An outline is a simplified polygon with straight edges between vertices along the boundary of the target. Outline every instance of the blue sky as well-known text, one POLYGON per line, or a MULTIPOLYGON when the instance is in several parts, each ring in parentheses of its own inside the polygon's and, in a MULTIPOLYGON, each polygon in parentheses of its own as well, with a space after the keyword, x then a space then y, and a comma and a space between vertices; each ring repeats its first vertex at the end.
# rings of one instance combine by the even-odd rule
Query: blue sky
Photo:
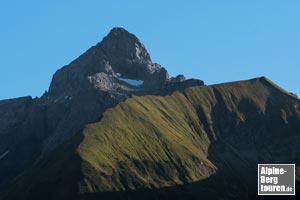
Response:
POLYGON ((153 0, 149 1, 127 0, 90 0, 86 1, 72 0, 59 1, 55 0, 45 2, 31 0, 23 1, 22 0, 0 1, 0 59, 0 99, 29 95, 34 96, 40 96, 49 86, 53 73, 58 69, 72 61, 91 46, 102 40, 112 27, 122 26, 139 37, 149 51, 153 61, 159 63, 168 69, 172 76, 181 73, 190 78, 198 78, 204 80, 206 84, 210 84, 251 78, 261 76, 266 76, 288 91, 300 94, 300 81, 299 76, 300 68, 300 1, 292 0, 285 1, 267 0, 248 1, 230 0, 192 0, 188 1, 178 0, 153 0))

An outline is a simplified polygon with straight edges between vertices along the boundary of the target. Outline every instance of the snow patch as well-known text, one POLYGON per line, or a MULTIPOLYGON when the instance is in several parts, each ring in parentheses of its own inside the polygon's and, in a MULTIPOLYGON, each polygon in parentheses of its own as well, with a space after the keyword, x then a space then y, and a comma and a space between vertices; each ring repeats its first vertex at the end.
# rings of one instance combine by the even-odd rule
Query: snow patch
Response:
POLYGON ((122 74, 121 76, 121 73, 115 73, 120 80, 125 82, 129 84, 134 86, 138 86, 142 85, 144 81, 142 80, 137 80, 131 79, 121 78, 122 74))
POLYGON ((129 79, 121 78, 119 79, 129 84, 134 86, 138 86, 142 85, 144 81, 142 80, 137 80, 129 79))

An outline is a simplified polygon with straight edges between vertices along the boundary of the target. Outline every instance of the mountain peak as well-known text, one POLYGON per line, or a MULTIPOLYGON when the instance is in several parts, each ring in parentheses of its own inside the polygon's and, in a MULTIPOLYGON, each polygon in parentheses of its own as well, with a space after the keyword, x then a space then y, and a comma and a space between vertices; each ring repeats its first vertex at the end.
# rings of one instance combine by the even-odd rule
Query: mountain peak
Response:
POLYGON ((73 93, 82 90, 86 91, 87 84, 87 80, 92 80, 97 79, 97 83, 99 82, 102 88, 110 89, 117 86, 113 83, 115 78, 119 73, 119 78, 125 79, 138 80, 144 83, 141 86, 149 88, 160 87, 165 84, 169 77, 167 70, 158 64, 152 62, 149 54, 145 47, 137 37, 123 28, 116 27, 112 29, 104 39, 96 45, 92 47, 68 65, 57 71, 53 77, 49 90, 49 93, 61 94, 66 95, 65 93, 73 93), (106 81, 106 85, 102 83, 106 81))
POLYGON ((282 88, 278 85, 268 78, 264 76, 257 78, 261 83, 271 88, 273 88, 273 90, 275 90, 279 92, 295 99, 298 99, 298 96, 297 95, 287 91, 286 90, 282 88))
POLYGON ((111 34, 116 36, 122 34, 131 34, 132 36, 132 34, 128 32, 125 28, 121 27, 115 27, 111 29, 108 35, 110 35, 111 34))
MULTIPOLYGON (((106 54, 110 56, 113 61, 119 60, 120 58, 125 59, 137 61, 145 63, 151 63, 151 59, 150 56, 145 47, 135 35, 128 32, 126 29, 118 27, 114 27, 108 34, 99 45, 106 53, 106 54)), ((115 63, 118 64, 120 63, 115 63)))

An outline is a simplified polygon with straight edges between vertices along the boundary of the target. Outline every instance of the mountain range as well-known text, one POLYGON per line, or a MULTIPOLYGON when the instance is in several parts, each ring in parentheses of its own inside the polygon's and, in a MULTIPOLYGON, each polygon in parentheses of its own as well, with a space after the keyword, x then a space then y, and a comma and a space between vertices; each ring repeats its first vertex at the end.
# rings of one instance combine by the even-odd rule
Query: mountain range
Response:
POLYGON ((102 41, 89 49, 75 60, 60 69, 54 74, 48 91, 39 98, 24 97, 0 101, 0 199, 11 200, 17 199, 40 200, 78 199, 82 200, 97 199, 257 199, 257 163, 296 163, 296 194, 299 189, 300 143, 300 102, 297 96, 282 89, 266 77, 207 86, 201 79, 187 79, 181 74, 175 77, 169 77, 168 71, 161 65, 153 63, 147 50, 137 37, 123 28, 113 28, 102 41))

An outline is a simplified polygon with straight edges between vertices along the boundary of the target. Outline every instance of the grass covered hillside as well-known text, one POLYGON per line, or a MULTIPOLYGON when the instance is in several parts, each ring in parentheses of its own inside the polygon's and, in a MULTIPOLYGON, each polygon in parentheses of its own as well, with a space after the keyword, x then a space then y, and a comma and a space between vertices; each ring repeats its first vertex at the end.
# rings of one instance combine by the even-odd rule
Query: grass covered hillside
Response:
POLYGON ((257 184, 257 163, 295 163, 299 165, 300 120, 299 99, 281 89, 265 77, 255 79, 210 86, 192 87, 182 93, 176 92, 169 96, 149 96, 133 97, 111 109, 107 110, 100 121, 89 125, 70 142, 56 151, 49 161, 43 164, 37 164, 35 169, 20 179, 14 191, 9 193, 8 199, 16 199, 16 193, 26 194, 23 199, 37 199, 42 196, 46 199, 62 199, 66 198, 65 188, 79 199, 98 199, 102 198, 131 199, 169 199, 197 199, 201 197, 217 199, 221 198, 238 199, 256 198, 257 184), (30 173, 36 173, 35 179, 30 179, 30 173), (45 191, 53 196, 45 195, 45 191), (67 148, 69 144, 73 148, 67 148))
POLYGON ((89 178, 85 181, 87 188, 82 188, 88 192, 99 191, 104 191, 134 189, 147 187, 147 188, 172 186, 203 179, 213 173, 216 168, 207 158, 210 141, 204 130, 202 125, 198 118, 197 113, 193 106, 183 94, 177 92, 170 96, 164 97, 150 96, 134 97, 122 103, 115 108, 107 111, 100 122, 88 126, 84 131, 84 139, 78 149, 80 155, 93 169, 94 174, 87 170, 83 172, 89 178), (95 183, 93 179, 101 171, 101 175, 95 183))
MULTIPOLYGON (((82 170, 85 178, 82 182, 80 192, 88 192, 134 190, 142 188, 160 188, 190 183, 204 179, 221 170, 241 172, 235 175, 242 178, 248 174, 241 171, 239 167, 255 172, 257 163, 266 161, 277 162, 283 161, 288 162, 293 162, 299 158, 290 151, 287 155, 280 151, 286 149, 282 144, 296 137, 298 140, 299 126, 299 111, 295 108, 299 103, 298 99, 281 89, 266 78, 262 78, 206 87, 193 87, 188 89, 183 93, 176 92, 167 97, 153 96, 133 97, 106 112, 101 121, 87 126, 83 132, 84 138, 77 151, 84 162, 82 170)), ((251 177, 246 177, 251 184, 251 177)))

